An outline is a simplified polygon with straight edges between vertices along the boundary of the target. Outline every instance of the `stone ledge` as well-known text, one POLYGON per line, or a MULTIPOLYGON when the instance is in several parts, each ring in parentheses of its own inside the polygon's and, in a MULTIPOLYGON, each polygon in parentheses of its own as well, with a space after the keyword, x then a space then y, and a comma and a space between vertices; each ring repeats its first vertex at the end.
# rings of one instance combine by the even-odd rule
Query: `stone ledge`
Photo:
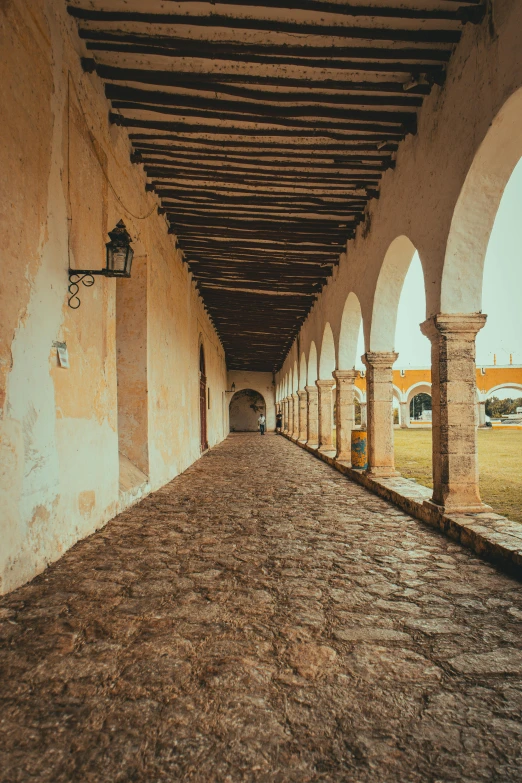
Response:
POLYGON ((362 470, 353 468, 345 463, 336 460, 333 452, 326 452, 298 441, 298 445, 370 491, 397 506, 410 515, 440 530, 449 537, 474 551, 477 555, 494 563, 510 573, 522 578, 522 525, 493 512, 487 512, 464 514, 444 514, 432 506, 424 505, 431 497, 431 490, 411 480, 400 477, 375 479, 369 476, 362 470))

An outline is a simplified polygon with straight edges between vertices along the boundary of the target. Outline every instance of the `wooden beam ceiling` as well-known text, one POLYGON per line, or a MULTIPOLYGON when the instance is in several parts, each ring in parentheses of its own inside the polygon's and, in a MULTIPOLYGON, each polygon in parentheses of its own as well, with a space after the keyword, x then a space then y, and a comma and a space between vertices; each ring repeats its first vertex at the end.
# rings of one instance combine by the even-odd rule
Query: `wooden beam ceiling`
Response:
POLYGON ((69 0, 68 7, 89 54, 83 61, 84 68, 102 78, 111 107, 110 122, 127 128, 133 145, 132 162, 143 166, 148 178, 147 190, 157 191, 164 212, 223 343, 229 369, 278 370, 294 338, 363 216, 370 198, 378 198, 381 179, 395 165, 394 154, 405 136, 416 132, 417 111, 434 84, 443 84, 446 65, 466 23, 479 23, 485 10, 483 0, 413 0, 399 5, 395 0, 357 0, 334 2, 319 0, 229 0, 224 4, 174 0, 69 0))

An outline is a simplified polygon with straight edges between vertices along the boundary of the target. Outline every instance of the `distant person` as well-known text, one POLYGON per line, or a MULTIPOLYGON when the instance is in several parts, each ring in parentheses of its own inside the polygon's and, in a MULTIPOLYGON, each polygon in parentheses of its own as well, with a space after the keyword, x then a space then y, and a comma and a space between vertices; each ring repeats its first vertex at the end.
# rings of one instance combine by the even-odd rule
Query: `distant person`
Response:
POLYGON ((259 430, 260 430, 261 435, 265 435, 266 421, 265 414, 261 413, 258 419, 259 430))
POLYGON ((281 433, 282 429, 282 414, 283 413, 279 412, 276 415, 276 432, 281 433))

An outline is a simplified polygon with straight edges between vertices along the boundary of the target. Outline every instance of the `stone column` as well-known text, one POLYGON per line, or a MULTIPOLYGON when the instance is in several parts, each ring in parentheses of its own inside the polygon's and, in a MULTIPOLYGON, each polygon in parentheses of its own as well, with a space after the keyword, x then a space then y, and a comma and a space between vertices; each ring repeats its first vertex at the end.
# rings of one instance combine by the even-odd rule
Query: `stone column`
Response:
POLYGON ((334 382, 333 378, 330 380, 317 380, 316 385, 318 389, 318 419, 319 441, 318 445, 319 449, 329 450, 333 450, 332 425, 333 406, 332 393, 334 382))
POLYGON ((289 401, 287 396, 283 401, 284 418, 283 425, 283 432, 286 433, 288 432, 289 412, 289 401))
POLYGON ((365 400, 364 402, 360 402, 361 414, 361 429, 366 429, 367 427, 367 404, 365 400))
POLYGON ((293 420, 294 422, 293 413, 293 396, 289 394, 288 401, 288 422, 287 433, 291 438, 293 431, 293 420))
POLYGON ((301 442, 306 442, 307 436, 307 393, 304 389, 298 390, 299 404, 299 412, 298 423, 299 421, 298 440, 301 442))
POLYGON ((406 402, 400 402, 400 424, 401 428, 409 428, 410 424, 410 403, 406 402))
POLYGON ((291 434, 294 439, 298 440, 299 430, 299 399, 298 395, 295 391, 292 395, 293 405, 293 421, 292 430, 291 434))
POLYGON ((432 346, 432 417, 433 479, 434 488, 432 502, 449 513, 483 511, 486 507, 481 503, 479 489, 476 420, 476 384, 475 343, 476 335, 486 322, 486 315, 479 313, 465 314, 438 314, 421 324, 421 331, 430 339, 432 346))
POLYGON ((354 427, 355 418, 354 403, 354 386, 358 373, 355 369, 350 370, 337 370, 333 373, 336 383, 336 450, 336 459, 351 463, 351 433, 354 427))
POLYGON ((394 467, 393 420, 393 380, 392 367, 399 354, 393 352, 368 352, 362 357, 367 369, 367 407, 368 467, 367 472, 377 477, 399 476, 394 467))
POLYGON ((486 400, 479 400, 477 404, 478 404, 478 426, 483 429, 486 425, 486 414, 485 410, 486 400))
POLYGON ((318 390, 316 386, 305 386, 307 397, 307 430, 306 441, 309 446, 318 446, 318 390))

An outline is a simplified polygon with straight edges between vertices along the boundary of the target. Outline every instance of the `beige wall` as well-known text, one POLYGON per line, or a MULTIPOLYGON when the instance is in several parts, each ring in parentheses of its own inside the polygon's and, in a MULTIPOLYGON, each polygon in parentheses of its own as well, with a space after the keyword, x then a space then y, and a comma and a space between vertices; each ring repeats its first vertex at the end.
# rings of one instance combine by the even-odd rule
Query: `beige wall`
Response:
POLYGON ((108 125, 108 104, 98 77, 82 73, 79 60, 80 43, 64 3, 51 0, 15 0, 0 7, 0 103, 3 115, 0 131, 0 244, 1 250, 0 337, 0 592, 4 593, 34 576, 75 542, 104 525, 128 499, 119 493, 119 449, 149 477, 144 491, 163 485, 199 457, 199 341, 203 341, 211 403, 208 413, 208 439, 212 447, 229 431, 223 400, 227 381, 224 353, 164 219, 156 214, 143 221, 136 218, 150 212, 155 196, 145 193, 143 169, 129 162, 130 145, 124 129, 108 125), (68 267, 103 267, 107 234, 122 217, 127 225, 136 252, 132 279, 117 281, 97 277, 94 287, 80 289, 81 306, 76 312, 67 306, 68 267), (71 369, 59 368, 53 341, 67 342, 71 369), (125 208, 117 200, 106 178, 111 181, 125 208), (76 92, 87 114, 84 120, 76 92))
MULTIPOLYGON (((228 371, 228 389, 231 389, 233 382, 235 385, 235 392, 245 389, 251 389, 261 394, 265 401, 266 407, 267 430, 271 431, 275 429, 275 388, 272 373, 253 372, 243 371, 228 371)), ((227 405, 229 407, 233 394, 227 393, 228 401, 227 405)))

